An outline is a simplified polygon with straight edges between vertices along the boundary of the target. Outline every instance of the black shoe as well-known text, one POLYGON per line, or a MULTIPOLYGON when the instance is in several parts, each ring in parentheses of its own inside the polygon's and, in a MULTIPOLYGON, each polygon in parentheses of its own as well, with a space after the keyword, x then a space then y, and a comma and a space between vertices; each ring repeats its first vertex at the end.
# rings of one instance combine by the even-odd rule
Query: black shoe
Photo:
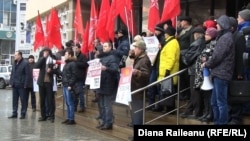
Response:
POLYGON ((37 120, 40 121, 46 121, 48 119, 44 117, 41 117, 37 120))
POLYGON ((25 119, 25 116, 22 116, 18 119, 25 119))
POLYGON ((191 114, 185 113, 183 113, 179 116, 182 118, 186 118, 194 115, 191 114))
POLYGON ((111 130, 112 129, 112 125, 105 125, 100 128, 102 130, 111 130))
POLYGON ((69 125, 73 125, 77 123, 73 120, 70 120, 65 124, 69 125))
POLYGON ((70 121, 67 119, 64 121, 60 123, 65 124, 70 121))
POLYGON ((91 101, 95 103, 98 102, 98 99, 96 98, 91 101))
POLYGON ((80 110, 78 110, 78 113, 82 113, 85 112, 85 108, 80 108, 80 110))
POLYGON ((12 115, 7 118, 17 118, 17 115, 12 115))

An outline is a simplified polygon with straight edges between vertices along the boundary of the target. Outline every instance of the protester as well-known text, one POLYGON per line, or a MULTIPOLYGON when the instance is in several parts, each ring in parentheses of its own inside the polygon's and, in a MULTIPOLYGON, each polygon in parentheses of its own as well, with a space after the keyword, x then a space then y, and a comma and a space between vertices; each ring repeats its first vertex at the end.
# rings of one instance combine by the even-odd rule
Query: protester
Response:
POLYGON ((30 77, 29 78, 28 87, 26 89, 27 101, 27 105, 28 107, 29 98, 29 94, 31 97, 31 101, 32 111, 35 112, 36 110, 36 97, 33 87, 33 69, 35 65, 35 63, 34 59, 35 59, 33 55, 30 55, 28 58, 29 67, 30 71, 29 73, 30 77))
POLYGON ((12 64, 12 69, 11 73, 10 82, 11 87, 13 88, 12 93, 13 98, 12 99, 12 115, 7 118, 17 118, 18 114, 18 110, 19 100, 20 98, 21 104, 21 114, 20 119, 24 119, 26 115, 27 109, 27 98, 25 90, 28 86, 28 83, 30 75, 29 73, 30 73, 28 62, 25 61, 22 56, 22 52, 18 51, 16 51, 14 55, 14 59, 15 59, 13 66, 12 64))

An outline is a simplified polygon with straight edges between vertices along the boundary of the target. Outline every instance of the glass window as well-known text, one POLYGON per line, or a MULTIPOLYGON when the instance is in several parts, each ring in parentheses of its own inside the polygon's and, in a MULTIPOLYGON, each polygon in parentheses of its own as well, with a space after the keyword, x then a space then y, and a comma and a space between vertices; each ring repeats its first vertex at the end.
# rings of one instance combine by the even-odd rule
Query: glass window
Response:
POLYGON ((3 0, 0 0, 0 13, 3 9, 3 0))
MULTIPOLYGON (((0 23, 3 23, 3 13, 0 9, 0 23)), ((0 5, 0 7, 1 7, 1 6, 0 5)))
POLYGON ((2 10, 7 11, 11 11, 11 9, 12 1, 10 0, 3 0, 3 4, 4 8, 3 6, 4 9, 2 10))

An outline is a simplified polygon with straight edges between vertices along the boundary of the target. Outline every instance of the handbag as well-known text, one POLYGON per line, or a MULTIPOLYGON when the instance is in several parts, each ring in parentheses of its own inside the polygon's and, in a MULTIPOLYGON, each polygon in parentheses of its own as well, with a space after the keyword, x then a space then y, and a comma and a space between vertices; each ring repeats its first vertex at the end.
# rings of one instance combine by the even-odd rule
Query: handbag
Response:
MULTIPOLYGON (((169 96, 171 96, 171 95, 173 91, 173 82, 172 78, 168 78, 170 79, 167 79, 163 81, 162 81, 160 89, 161 89, 161 92, 160 99, 163 99, 169 96)), ((164 106, 170 105, 168 103, 169 98, 168 100, 167 98, 167 100, 165 100, 159 103, 159 105, 164 106)))
POLYGON ((231 103, 239 103, 250 102, 250 81, 246 81, 242 80, 243 81, 237 80, 233 80, 229 82, 229 89, 228 102, 231 103))

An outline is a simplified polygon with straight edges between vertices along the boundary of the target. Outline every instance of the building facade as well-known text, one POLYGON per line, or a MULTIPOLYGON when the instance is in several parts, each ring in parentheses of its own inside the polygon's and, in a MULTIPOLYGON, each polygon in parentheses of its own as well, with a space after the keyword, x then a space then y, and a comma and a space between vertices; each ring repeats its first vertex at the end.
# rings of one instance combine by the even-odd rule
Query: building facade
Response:
MULTIPOLYGON (((46 18, 49 14, 52 7, 55 7, 58 11, 58 15, 60 19, 62 27, 61 28, 61 37, 63 46, 69 40, 74 38, 74 32, 73 25, 75 10, 76 0, 58 0, 54 1, 48 0, 27 0, 26 19, 29 24, 30 22, 31 30, 31 49, 30 53, 34 54, 37 58, 38 54, 37 52, 33 52, 32 45, 34 43, 35 27, 35 23, 38 12, 39 11, 42 21, 44 31, 46 27, 46 18)), ((181 15, 185 15, 189 16, 193 18, 193 24, 200 24, 206 19, 210 16, 214 16, 216 18, 223 14, 236 17, 239 10, 241 10, 246 7, 250 0, 185 0, 181 0, 181 15)), ((3 60, 11 57, 6 57, 14 53, 15 49, 15 39, 16 9, 15 0, 0 0, 0 14, 0 59, 3 60)), ((150 5, 150 0, 133 0, 134 17, 137 29, 136 33, 140 33, 144 31, 147 31, 148 13, 150 5)), ((85 27, 87 21, 89 21, 90 15, 91 0, 80 0, 81 4, 83 23, 85 27)), ((117 18, 114 30, 125 25, 117 18)), ((159 8, 160 14, 163 10, 164 0, 158 0, 159 4, 159 8)), ((95 0, 96 8, 99 9, 101 4, 101 0, 95 0)))
POLYGON ((3 64, 9 64, 11 61, 12 55, 15 50, 15 36, 16 18, 16 1, 14 0, 0 0, 0 63, 3 64))

